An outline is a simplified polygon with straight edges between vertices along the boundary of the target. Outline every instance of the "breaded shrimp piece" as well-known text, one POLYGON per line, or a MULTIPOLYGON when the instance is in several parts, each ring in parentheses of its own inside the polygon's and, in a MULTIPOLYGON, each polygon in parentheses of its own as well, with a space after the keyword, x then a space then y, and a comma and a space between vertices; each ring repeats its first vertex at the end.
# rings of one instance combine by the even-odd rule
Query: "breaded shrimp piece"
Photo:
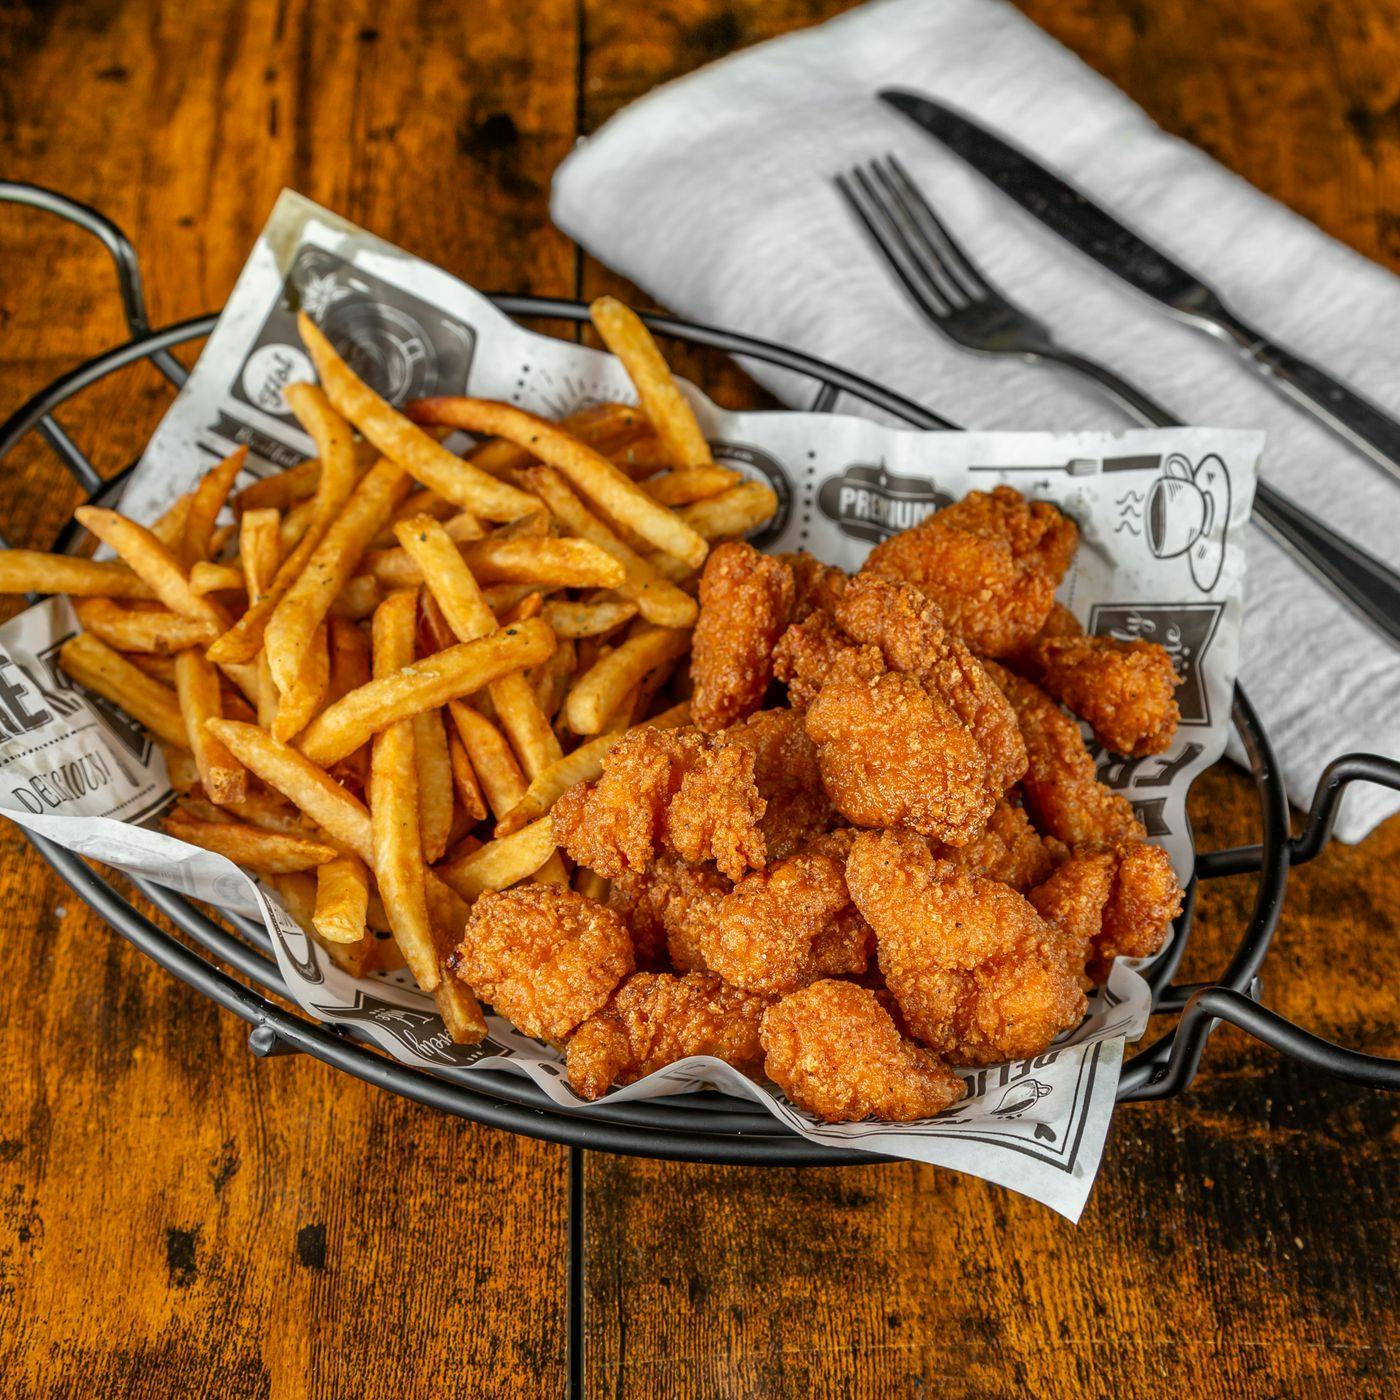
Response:
POLYGON ((700 611, 692 639, 691 673, 694 689, 690 704, 692 721, 706 733, 722 729, 758 710, 773 675, 773 649, 791 618, 796 590, 793 569, 780 558, 764 555, 742 540, 719 544, 708 556, 698 588, 700 611))
POLYGON ((989 775, 987 761, 974 736, 940 695, 914 675, 888 671, 877 648, 863 647, 842 653, 806 714, 806 732, 816 745, 822 783, 835 808, 852 824, 869 827, 904 826, 951 845, 964 845, 985 826, 1002 789, 989 775))
POLYGON ((1059 924, 1081 942, 1088 974, 1095 983, 1106 981, 1116 956, 1147 957, 1159 951, 1182 904, 1183 892, 1164 849, 1139 842, 1121 842, 1112 846, 1079 850, 1047 880, 1026 895, 1042 916, 1059 924))
POLYGON ((1146 833, 1127 800, 1098 781, 1095 766, 1074 720, 1037 686, 997 666, 989 665, 988 670, 1013 705, 1028 752, 1028 769, 1021 786, 1025 805, 1039 830, 1071 846, 1145 839, 1146 833))
POLYGON ((866 573, 852 580, 833 609, 837 624, 854 642, 879 646, 889 669, 918 676, 944 699, 972 733, 987 760, 989 778, 1004 790, 1022 777, 1028 760, 1013 710, 979 660, 945 626, 937 605, 911 584, 866 573))
POLYGON ((611 1084, 627 1084, 692 1055, 713 1055, 749 1075, 757 1074, 764 1055, 758 1039, 761 1019, 772 1000, 737 989, 706 973, 680 975, 638 973, 624 981, 603 1009, 581 1024, 567 1046, 566 1068, 570 1084, 583 1099, 597 1100, 611 1084))
POLYGON ((926 843, 907 831, 858 834, 847 865, 848 887, 856 904, 875 930, 879 965, 912 1035, 956 1064, 980 1064, 1041 1054, 1059 1033, 1077 1024, 1087 1007, 1082 981, 1082 943, 1042 918, 1026 899, 1006 885, 961 871, 933 858, 926 843))
POLYGON ((975 492, 874 548, 861 572, 900 578, 921 588, 940 606, 949 627, 979 654, 994 657, 1009 656, 1038 633, 1052 606, 1055 589, 1068 568, 1077 545, 1077 527, 1054 506, 1044 502, 1030 502, 1009 487, 999 486, 990 493, 975 492))
POLYGON ((853 907, 843 871, 853 835, 847 830, 814 839, 793 854, 743 878, 717 905, 712 919, 700 930, 700 946, 706 965, 729 982, 752 991, 775 994, 790 992, 823 975, 865 972, 871 947, 871 931, 853 907))
POLYGON ((1022 892, 1046 880, 1069 853, 1062 843, 1050 837, 1042 837, 1031 824, 1024 809, 1003 798, 997 803, 984 830, 968 844, 960 848, 936 844, 932 847, 935 857, 948 861, 965 871, 1004 883, 1022 892))
POLYGON ((838 657, 853 645, 826 610, 814 610, 803 620, 789 627, 780 638, 774 651, 774 675, 787 685, 789 705, 801 710, 810 704, 838 657))
POLYGON ((759 824, 768 861, 784 858, 809 839, 830 829, 839 819, 822 786, 816 748, 807 734, 802 716, 789 708, 760 711, 716 737, 721 744, 744 747, 754 754, 754 783, 766 806, 759 824))
POLYGON ((1126 642, 1103 636, 1062 637, 1045 639, 1038 649, 1042 664, 1041 687, 1090 724, 1098 743, 1112 752, 1133 758, 1162 752, 1170 745, 1181 716, 1174 693, 1180 682, 1169 654, 1159 644, 1138 640, 1126 642))
POLYGON ((785 997, 763 1015, 761 1036, 765 1072, 792 1102, 828 1122, 858 1121, 872 1116, 893 1122, 909 1122, 935 1116, 965 1096, 964 1082, 929 1051, 905 1038, 875 992, 848 981, 822 980, 785 997))
POLYGON ((700 947, 700 935, 713 920, 721 899, 733 888, 732 882, 720 874, 713 864, 692 865, 664 852, 644 871, 629 871, 611 883, 607 903, 621 914, 631 931, 639 967, 651 970, 663 965, 667 957, 674 970, 681 972, 708 971, 700 947))
POLYGON ((769 857, 760 825, 768 806, 756 783, 753 751, 743 745, 713 742, 708 754, 682 780, 666 812, 663 831, 664 843, 684 859, 697 864, 711 859, 729 879, 739 879, 746 870, 763 868, 769 857))
POLYGON ((450 961, 453 971, 524 1034, 558 1042, 605 1004, 619 982, 634 970, 633 943, 620 916, 604 905, 562 886, 531 884, 482 895, 471 908, 460 945, 450 961))
POLYGON ((815 611, 831 612, 849 581, 849 576, 839 568, 823 563, 803 550, 778 555, 792 570, 796 589, 792 618, 793 623, 800 623, 815 611))
POLYGON ((667 812, 686 775, 706 757, 710 747, 704 735, 692 728, 665 730, 645 726, 626 735, 606 756, 597 782, 577 784, 560 796, 552 811, 555 839, 577 863, 611 880, 627 871, 645 869, 662 840, 667 812))

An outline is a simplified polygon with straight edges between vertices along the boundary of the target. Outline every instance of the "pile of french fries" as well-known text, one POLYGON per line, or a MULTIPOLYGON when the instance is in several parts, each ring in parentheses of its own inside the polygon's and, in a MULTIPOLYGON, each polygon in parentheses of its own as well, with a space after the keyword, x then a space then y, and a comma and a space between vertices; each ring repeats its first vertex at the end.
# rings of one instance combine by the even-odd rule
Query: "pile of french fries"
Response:
POLYGON ((556 425, 504 403, 470 398, 422 399, 400 413, 361 381, 304 313, 298 325, 320 383, 289 385, 285 397, 317 446, 317 457, 234 492, 246 451, 234 451, 148 528, 105 508, 80 507, 76 518, 116 559, 0 551, 0 592, 68 593, 83 629, 61 648, 61 666, 79 684, 119 705, 161 743, 179 800, 164 823, 170 834, 223 855, 269 881, 305 930, 352 976, 404 965, 435 1000, 454 1040, 473 1044, 487 1033, 480 1005, 446 965, 475 897, 528 879, 604 892, 590 871, 572 872, 553 840, 549 810, 565 789, 599 774, 603 757, 631 726, 684 724, 688 707, 663 693, 689 650, 698 575, 711 541, 739 536, 771 517, 774 492, 714 462, 691 409, 644 324, 621 302, 605 297, 591 307, 597 332, 626 367, 641 403, 595 405, 556 425), (462 456, 441 441, 458 429, 478 442, 462 456))

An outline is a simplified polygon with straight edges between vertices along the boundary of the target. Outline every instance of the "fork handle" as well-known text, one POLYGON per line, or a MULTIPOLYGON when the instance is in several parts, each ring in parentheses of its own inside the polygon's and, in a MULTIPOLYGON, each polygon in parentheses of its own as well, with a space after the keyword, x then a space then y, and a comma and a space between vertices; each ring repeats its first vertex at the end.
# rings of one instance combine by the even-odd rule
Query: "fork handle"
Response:
MULTIPOLYGON (((1394 643, 1400 646, 1400 574, 1347 538, 1334 532, 1288 497, 1259 479, 1255 491, 1253 517, 1263 530, 1354 611, 1394 643)), ((1042 357, 1093 380, 1130 415, 1150 426, 1184 426, 1166 408, 1098 362, 1056 347, 1042 357)))

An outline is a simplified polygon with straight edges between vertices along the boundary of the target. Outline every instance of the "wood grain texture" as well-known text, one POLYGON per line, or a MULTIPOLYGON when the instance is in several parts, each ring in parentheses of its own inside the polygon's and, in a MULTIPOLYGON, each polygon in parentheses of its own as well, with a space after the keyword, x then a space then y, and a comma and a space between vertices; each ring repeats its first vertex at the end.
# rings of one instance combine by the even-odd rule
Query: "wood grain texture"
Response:
MULTIPOLYGON (((252 1062, 240 1026, 159 972, 88 913, 11 828, 0 826, 6 977, 0 995, 0 1390, 21 1395, 563 1394, 567 1162, 562 1151, 445 1120, 300 1059, 252 1062)), ((914 1164, 762 1174, 590 1157, 587 1180, 588 1393, 628 1395, 1365 1396, 1395 1388, 1397 1102, 1297 1072, 1235 1033, 1221 1032, 1189 1097, 1120 1115, 1091 1205, 1078 1229, 1003 1191, 914 1164)), ((652 86, 743 46, 849 8, 835 0, 350 1, 240 0, 220 7, 103 0, 0 7, 0 151, 6 176, 44 181, 112 213, 142 251, 157 324, 220 304, 280 186, 291 185, 480 285, 553 294, 629 290, 548 226, 548 179, 574 138, 652 86)), ((1358 249, 1400 270, 1400 12, 1398 1, 1023 0, 1022 8, 1146 106, 1153 116, 1358 249)), ((1358 848, 1334 850, 1293 876, 1289 911, 1265 971, 1267 1000, 1286 1014, 1342 1041, 1400 1054, 1393 960, 1400 933, 1400 821, 1358 848)), ((0 414, 87 353, 123 336, 102 254, 58 222, 0 207, 0 414)), ((152 371, 133 371, 64 413, 63 421, 109 471, 130 460, 168 396, 152 371)), ((0 516, 15 540, 48 540, 75 501, 42 449, 30 447, 0 482, 0 516)), ((1192 804, 1203 848, 1251 839, 1252 799, 1243 776, 1223 767, 1200 782, 1192 804)), ((1208 888, 1182 979, 1210 977, 1249 910, 1249 880, 1208 888)), ((731 403, 753 396, 734 370, 703 358, 686 364, 731 403)))

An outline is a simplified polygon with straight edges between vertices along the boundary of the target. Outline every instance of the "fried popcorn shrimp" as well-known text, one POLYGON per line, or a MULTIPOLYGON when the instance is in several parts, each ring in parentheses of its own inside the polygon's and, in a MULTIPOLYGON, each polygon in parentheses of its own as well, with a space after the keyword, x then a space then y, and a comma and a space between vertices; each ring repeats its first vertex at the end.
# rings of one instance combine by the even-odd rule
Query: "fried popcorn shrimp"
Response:
POLYGON ((1029 902, 1010 887, 935 860, 926 843, 908 831, 858 834, 847 865, 847 881, 853 900, 875 930, 879 966, 912 1034, 935 1052, 958 1064, 980 1064, 1041 1054, 1059 1033, 1081 1020, 1087 1005, 1082 982, 1082 944, 1036 912, 1029 902))
POLYGON ((742 991, 709 974, 694 972, 683 975, 637 973, 622 983, 604 1008, 580 1025, 568 1044, 566 1066, 569 1083, 582 1098, 596 1100, 613 1084, 628 1084, 691 1055, 711 1055, 750 1075, 757 1073, 764 1055, 758 1038, 762 1015, 772 1003, 769 998, 742 991))
POLYGON ((981 875, 1008 885, 1022 892, 1044 881, 1069 854, 1063 843, 1037 833, 1022 807, 1004 799, 997 803, 984 830, 964 847, 933 846, 933 853, 971 874, 981 875))
POLYGON ((828 831, 839 819, 822 786, 816 748, 807 734, 802 715, 787 708, 761 711, 717 736, 722 744, 747 748, 754 756, 754 782, 766 808, 759 824, 768 861, 784 858, 812 837, 828 831))
POLYGON ((795 585, 795 598, 792 616, 793 623, 800 623, 814 612, 831 612, 848 583, 850 577, 837 567, 825 564, 806 552, 799 551, 777 555, 792 569, 795 585))
POLYGON ((904 826, 951 845, 965 845, 984 827, 1002 790, 989 776, 987 761, 974 736, 943 697, 914 675, 888 671, 877 648, 864 646, 842 653, 806 714, 806 732, 816 745, 822 783, 835 808, 853 824, 869 827, 904 826))
POLYGON ((1122 842, 1113 846, 1081 850, 1026 896, 1042 916, 1058 924, 1080 942, 1089 976, 1098 984, 1106 980, 1116 956, 1148 957, 1160 950, 1172 921, 1180 911, 1183 893, 1164 849, 1138 842, 1122 842))
POLYGON ((604 905, 559 885, 530 884, 482 895, 472 907, 453 964, 454 973, 526 1035, 559 1042, 606 1003, 617 984, 634 970, 633 943, 620 916, 604 905))
POLYGON ((851 643, 827 611, 817 610, 787 629, 779 640, 774 653, 774 673, 788 688, 789 705, 799 709, 807 707, 815 697, 823 681, 838 658, 851 647, 851 643))
POLYGON ((874 575, 862 575, 851 581, 834 608, 837 624, 854 642, 878 646, 889 669, 918 676, 951 707, 975 738, 986 759, 989 779, 1003 790, 1019 780, 1026 770, 1026 753, 1013 710, 979 660, 945 626, 937 605, 912 585, 874 575))
POLYGON ((621 914, 631 931, 639 967, 655 969, 667 959, 678 972, 707 971, 700 943, 702 933, 713 920, 721 900, 734 886, 711 864, 691 865, 670 854, 662 854, 644 871, 627 871, 611 884, 607 903, 621 914))
POLYGON ((961 1099, 966 1092, 962 1080, 930 1052, 905 1038, 875 992, 851 982, 824 979, 785 997, 763 1015, 761 1036, 765 1071, 792 1102, 828 1122, 858 1121, 871 1116, 894 1122, 908 1122, 933 1117, 961 1099))
POLYGON ((717 743, 682 780, 665 815, 663 833, 665 844, 686 860, 697 864, 711 859, 729 879, 739 879, 746 870, 763 868, 769 856, 760 825, 768 806, 755 781, 753 752, 744 745, 717 743))
POLYGON ((921 588, 940 606, 950 628, 979 654, 1001 658, 1022 648, 1039 631, 1052 607, 1054 592, 1072 560, 1078 537, 1077 527, 1052 504, 1029 501, 1009 487, 999 486, 989 493, 976 492, 876 546, 866 561, 862 572, 900 578, 921 588))
POLYGON ((1139 640, 1125 642, 1103 636, 1067 636, 1045 639, 1038 648, 1042 669, 1040 683, 1043 689, 1089 723, 1098 742, 1106 749, 1132 758, 1163 752, 1170 744, 1180 719, 1175 691, 1180 682, 1168 652, 1158 644, 1139 640))
POLYGON ((694 686, 690 709, 694 723, 707 733, 722 729, 758 710, 773 675, 773 651, 792 614, 796 589, 793 570, 782 558, 764 555, 745 542, 733 541, 717 546, 708 557, 699 585, 700 611, 692 639, 691 674, 694 686))
POLYGON ((992 664, 989 671, 1013 706, 1028 751, 1028 768, 1021 787, 1026 808, 1041 831, 1071 846, 1145 839, 1146 834, 1127 800, 1098 781, 1094 762, 1086 747, 1076 723, 1055 701, 1032 683, 992 664))
POLYGON ((853 906, 843 872, 852 837, 849 829, 814 839, 793 854, 745 877, 719 902, 712 919, 700 931, 700 947, 707 966, 733 984, 757 992, 780 994, 793 991, 820 976, 866 971, 873 939, 869 927, 853 906))

